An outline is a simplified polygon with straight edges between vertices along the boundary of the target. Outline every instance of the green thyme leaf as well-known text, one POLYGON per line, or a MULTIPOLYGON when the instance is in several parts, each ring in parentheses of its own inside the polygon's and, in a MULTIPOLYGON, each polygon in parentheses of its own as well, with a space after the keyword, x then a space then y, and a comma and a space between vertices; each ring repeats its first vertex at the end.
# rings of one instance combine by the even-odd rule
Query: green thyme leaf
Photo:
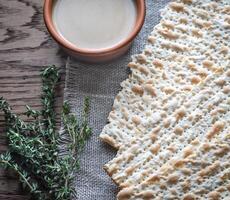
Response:
POLYGON ((56 115, 54 110, 55 92, 55 87, 59 79, 59 74, 57 68, 54 66, 50 66, 41 72, 42 83, 43 81, 42 89, 43 93, 41 99, 43 107, 41 111, 34 110, 29 106, 27 104, 25 115, 34 121, 27 123, 22 120, 15 114, 13 112, 6 100, 1 97, 0 100, 0 111, 3 111, 5 117, 7 129, 6 133, 9 141, 9 150, 5 153, 0 155, 0 167, 16 171, 24 188, 30 192, 35 200, 68 200, 77 194, 72 184, 75 172, 79 169, 79 155, 82 151, 86 142, 89 138, 91 134, 91 129, 88 125, 89 103, 89 98, 85 99, 82 117, 79 121, 71 111, 69 103, 64 101, 62 112, 62 119, 65 131, 69 137, 66 147, 66 151, 65 156, 60 156, 59 144, 61 140, 61 137, 56 130, 56 123, 55 119, 56 115))

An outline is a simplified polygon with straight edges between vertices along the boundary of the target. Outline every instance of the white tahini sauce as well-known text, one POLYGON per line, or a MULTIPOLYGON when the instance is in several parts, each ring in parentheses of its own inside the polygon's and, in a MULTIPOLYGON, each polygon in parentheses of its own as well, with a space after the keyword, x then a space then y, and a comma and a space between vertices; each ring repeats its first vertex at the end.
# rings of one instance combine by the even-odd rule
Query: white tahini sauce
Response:
POLYGON ((62 37, 76 46, 80 48, 91 49, 101 49, 111 47, 126 39, 132 30, 135 24, 136 20, 136 9, 135 0, 56 0, 56 1, 53 7, 53 21, 56 29, 62 37))

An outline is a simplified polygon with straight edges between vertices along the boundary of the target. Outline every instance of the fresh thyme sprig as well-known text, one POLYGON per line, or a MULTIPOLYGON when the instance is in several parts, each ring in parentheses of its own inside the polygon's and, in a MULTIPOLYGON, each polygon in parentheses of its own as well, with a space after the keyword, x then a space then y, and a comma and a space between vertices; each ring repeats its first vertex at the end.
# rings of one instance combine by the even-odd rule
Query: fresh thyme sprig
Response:
POLYGON ((69 135, 66 151, 64 156, 60 156, 59 145, 62 139, 56 130, 54 106, 55 97, 54 99, 55 87, 59 78, 58 70, 53 66, 52 66, 45 69, 41 74, 43 83, 42 90, 43 91, 42 100, 43 109, 40 111, 34 110, 30 107, 26 106, 27 110, 25 115, 33 119, 33 121, 27 123, 20 119, 17 115, 13 113, 8 103, 1 96, 0 101, 0 110, 3 111, 6 120, 7 130, 7 136, 9 140, 9 150, 5 153, 0 155, 0 167, 16 171, 25 189, 28 189, 34 199, 43 200, 69 200, 76 192, 72 184, 74 178, 74 174, 79 168, 79 156, 87 140, 91 134, 91 129, 89 128, 87 119, 89 111, 89 99, 85 98, 82 120, 78 121, 75 115, 70 112, 70 107, 68 103, 64 101, 62 112, 62 120, 65 132, 69 135))

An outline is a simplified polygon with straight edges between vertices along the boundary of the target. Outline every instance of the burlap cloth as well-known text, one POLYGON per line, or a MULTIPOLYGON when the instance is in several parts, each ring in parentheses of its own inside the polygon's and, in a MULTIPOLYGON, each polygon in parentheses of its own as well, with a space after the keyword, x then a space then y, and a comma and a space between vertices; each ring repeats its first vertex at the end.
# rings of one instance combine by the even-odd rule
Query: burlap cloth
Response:
POLYGON ((141 32, 140 32, 129 51, 123 56, 109 63, 96 65, 97 64, 90 64, 82 63, 69 57, 66 66, 67 71, 66 74, 66 82, 64 99, 69 101, 73 112, 79 113, 80 108, 82 108, 83 100, 84 96, 89 96, 91 100, 90 123, 93 130, 93 134, 84 151, 81 157, 81 168, 79 172, 76 176, 76 184, 77 195, 79 200, 115 200, 118 189, 103 169, 103 165, 110 160, 116 155, 116 152, 109 146, 100 141, 98 137, 102 129, 107 122, 107 118, 112 106, 114 98, 120 89, 120 83, 127 78, 129 71, 127 65, 131 58, 131 55, 136 54, 141 52, 148 36, 151 32, 153 28, 160 21, 160 9, 166 5, 169 0, 146 0, 147 10, 146 20, 141 32))

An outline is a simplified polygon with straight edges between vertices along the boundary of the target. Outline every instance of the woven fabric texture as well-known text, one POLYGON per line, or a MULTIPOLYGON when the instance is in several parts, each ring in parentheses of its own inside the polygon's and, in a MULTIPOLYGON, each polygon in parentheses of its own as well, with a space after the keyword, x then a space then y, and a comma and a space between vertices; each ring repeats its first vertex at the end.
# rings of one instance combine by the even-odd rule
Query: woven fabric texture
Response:
POLYGON ((64 98, 70 102, 72 111, 79 114, 83 104, 83 100, 85 96, 89 96, 91 100, 90 117, 90 124, 93 130, 93 134, 81 156, 81 168, 78 174, 76 174, 76 182, 75 182, 77 193, 77 199, 82 200, 115 200, 118 189, 103 169, 103 165, 114 157, 116 152, 107 145, 100 141, 98 137, 105 124, 107 123, 107 118, 113 104, 114 98, 120 89, 120 83, 128 77, 129 71, 127 68, 127 64, 131 59, 131 55, 133 55, 141 52, 145 44, 147 37, 151 32, 154 26, 160 22, 160 9, 164 7, 170 0, 146 0, 147 12, 145 23, 141 31, 128 52, 123 56, 111 62, 103 64, 92 64, 82 63, 70 57, 67 61, 66 68, 66 81, 64 98))

